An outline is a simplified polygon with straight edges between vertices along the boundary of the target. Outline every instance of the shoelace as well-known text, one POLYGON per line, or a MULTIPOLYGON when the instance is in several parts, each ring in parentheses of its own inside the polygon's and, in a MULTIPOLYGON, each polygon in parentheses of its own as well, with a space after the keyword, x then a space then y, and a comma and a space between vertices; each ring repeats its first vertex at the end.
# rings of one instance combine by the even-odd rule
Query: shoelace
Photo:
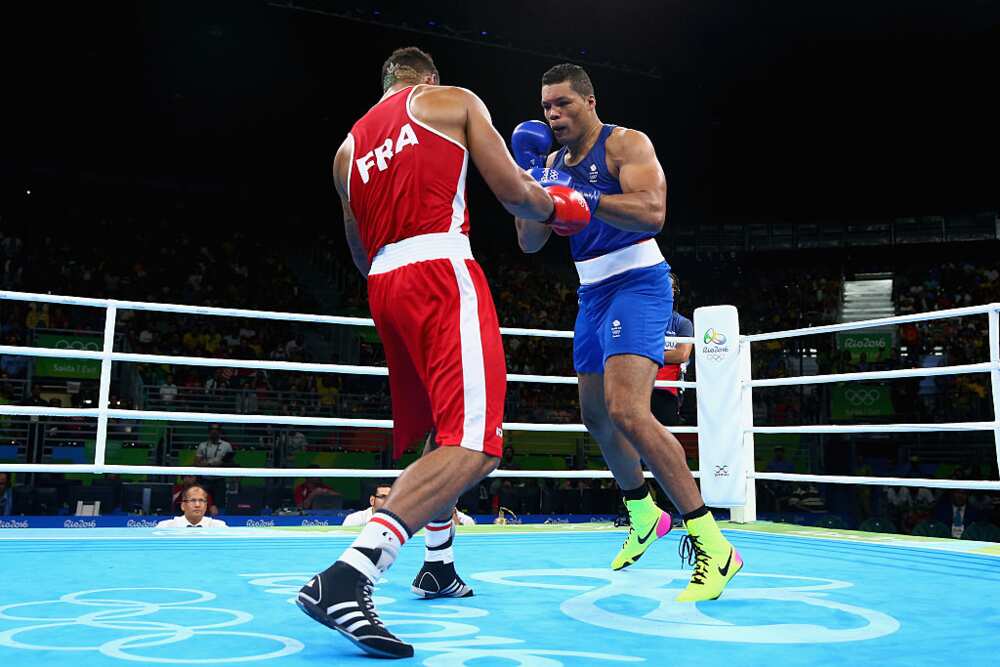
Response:
POLYGON ((373 624, 384 628, 384 624, 378 616, 374 608, 374 603, 372 598, 373 592, 373 584, 369 581, 362 585, 362 607, 365 614, 373 623, 373 624))
POLYGON ((679 544, 679 554, 682 561, 694 567, 694 572, 691 579, 692 583, 703 584, 707 574, 709 557, 707 553, 701 546, 697 537, 688 534, 683 536, 679 544))
POLYGON ((622 545, 622 549, 624 549, 635 532, 634 526, 630 524, 628 533, 622 545))

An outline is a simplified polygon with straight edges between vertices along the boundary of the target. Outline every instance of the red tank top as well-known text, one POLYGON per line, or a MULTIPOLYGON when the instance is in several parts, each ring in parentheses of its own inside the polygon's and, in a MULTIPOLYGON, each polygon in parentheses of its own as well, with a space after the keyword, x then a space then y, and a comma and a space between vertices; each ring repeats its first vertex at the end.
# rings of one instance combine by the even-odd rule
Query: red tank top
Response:
POLYGON ((466 178, 469 152, 460 143, 416 119, 409 111, 409 101, 414 88, 408 87, 383 100, 356 122, 351 131, 354 144, 350 167, 347 193, 352 211, 359 225, 360 237, 370 261, 384 245, 427 233, 468 233, 469 223, 466 201, 466 178))

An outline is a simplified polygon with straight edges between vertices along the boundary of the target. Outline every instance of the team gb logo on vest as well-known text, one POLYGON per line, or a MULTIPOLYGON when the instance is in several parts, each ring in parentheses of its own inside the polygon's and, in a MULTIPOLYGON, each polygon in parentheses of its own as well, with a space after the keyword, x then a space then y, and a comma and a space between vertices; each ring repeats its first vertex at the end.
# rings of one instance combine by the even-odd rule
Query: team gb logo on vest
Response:
POLYGON ((406 123, 400 129, 397 139, 394 143, 391 137, 386 138, 384 143, 355 161, 362 183, 367 184, 370 178, 369 172, 373 167, 377 166, 379 172, 385 171, 389 165, 389 161, 394 155, 399 154, 407 145, 415 145, 419 143, 413 129, 410 124, 406 123))

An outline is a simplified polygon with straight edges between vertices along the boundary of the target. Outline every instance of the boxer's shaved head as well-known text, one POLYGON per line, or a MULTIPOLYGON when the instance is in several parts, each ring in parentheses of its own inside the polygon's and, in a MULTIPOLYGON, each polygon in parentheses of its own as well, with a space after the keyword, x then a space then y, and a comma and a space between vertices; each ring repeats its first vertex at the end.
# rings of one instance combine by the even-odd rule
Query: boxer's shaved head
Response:
POLYGON ((403 47, 395 50, 385 62, 382 67, 382 78, 383 92, 399 82, 416 84, 425 82, 424 79, 429 77, 432 84, 436 85, 440 83, 439 74, 431 55, 416 47, 403 47))
POLYGON ((573 91, 586 98, 595 94, 592 82, 586 71, 581 67, 577 65, 568 63, 565 63, 554 66, 544 73, 542 79, 542 85, 552 85, 564 82, 568 82, 573 91))

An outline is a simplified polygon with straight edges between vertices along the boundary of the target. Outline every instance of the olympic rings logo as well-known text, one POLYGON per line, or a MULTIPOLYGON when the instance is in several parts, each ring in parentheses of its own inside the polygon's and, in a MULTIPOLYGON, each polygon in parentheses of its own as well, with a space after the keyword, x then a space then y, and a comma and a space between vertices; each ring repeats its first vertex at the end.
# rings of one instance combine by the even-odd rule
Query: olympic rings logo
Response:
POLYGON ((85 341, 75 340, 71 342, 65 339, 60 339, 55 345, 55 349, 67 349, 91 351, 100 351, 100 346, 94 341, 85 341))
POLYGON ((844 397, 847 402, 854 406, 872 406, 881 396, 881 390, 873 388, 863 388, 859 389, 849 388, 844 393, 844 397))
POLYGON ((253 620, 253 615, 243 611, 195 605, 215 600, 216 594, 193 589, 173 588, 105 588, 68 593, 55 600, 22 602, 0 606, 0 620, 32 623, 0 632, 0 646, 25 650, 70 652, 95 651, 107 657, 136 662, 183 664, 233 663, 267 660, 297 653, 305 646, 295 639, 277 635, 221 629, 241 625, 253 620), (237 637, 239 641, 227 642, 226 653, 269 642, 277 643, 279 648, 265 653, 208 657, 172 657, 143 655, 135 650, 170 645, 205 636, 237 637), (175 622, 180 616, 202 618, 221 615, 225 618, 217 622, 193 625, 181 625, 175 622), (94 641, 72 646, 72 637, 92 638, 110 632, 131 634, 101 642, 94 641), (50 640, 59 637, 59 643, 41 644, 24 641, 21 636, 39 631, 50 640), (56 613, 41 611, 34 615, 20 611, 32 607, 55 607, 56 613), (94 609, 74 616, 60 614, 68 607, 94 609), (164 613, 163 620, 153 620, 153 615, 164 613), (76 628, 78 632, 68 635, 69 628, 76 628))
POLYGON ((705 333, 703 339, 704 344, 723 345, 727 343, 727 337, 722 332, 718 331, 713 328, 708 328, 705 333))
POLYGON ((694 604, 674 602, 673 598, 687 581, 691 572, 682 570, 643 569, 641 579, 622 573, 599 569, 551 569, 495 571, 473 574, 472 579, 506 586, 567 591, 574 594, 562 602, 559 609, 566 616, 589 625, 624 633, 702 641, 763 644, 809 644, 862 641, 878 638, 895 632, 901 627, 898 620, 880 611, 836 601, 830 597, 833 590, 849 588, 854 584, 845 581, 780 573, 742 573, 744 586, 726 590, 726 599, 744 601, 764 600, 772 604, 788 604, 794 611, 788 622, 741 624, 708 616, 707 608, 700 609, 694 604), (621 596, 644 599, 656 612, 639 617, 619 612, 605 601, 621 596), (852 620, 847 625, 827 624, 832 611, 852 620), (815 618, 802 617, 807 607, 817 611, 815 618))

